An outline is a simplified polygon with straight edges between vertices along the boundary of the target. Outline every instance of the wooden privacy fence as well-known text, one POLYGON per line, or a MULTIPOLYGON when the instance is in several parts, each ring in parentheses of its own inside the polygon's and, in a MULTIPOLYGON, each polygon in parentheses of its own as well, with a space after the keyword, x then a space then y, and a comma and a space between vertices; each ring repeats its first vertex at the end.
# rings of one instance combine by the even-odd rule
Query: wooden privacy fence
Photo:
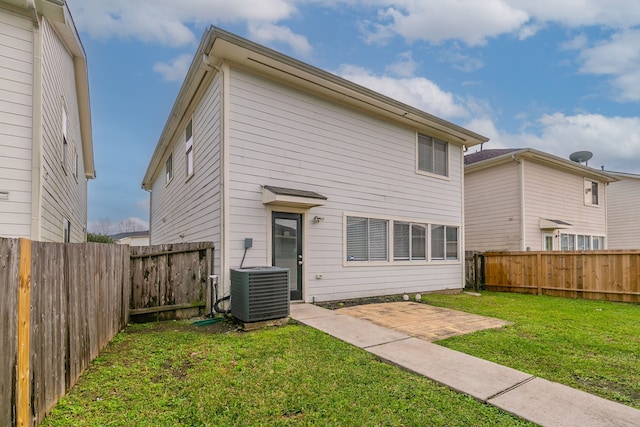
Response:
POLYGON ((33 242, 26 239, 0 239, 0 343, 0 426, 26 426, 37 425, 58 400, 74 385, 80 375, 99 352, 127 323, 130 288, 129 269, 129 247, 93 243, 71 244, 33 242))
POLYGON ((130 303, 130 313, 135 321, 179 319, 196 316, 210 309, 209 277, 213 270, 213 242, 198 242, 196 243, 182 243, 137 247, 131 247, 131 262, 130 266, 132 289, 130 303))
POLYGON ((487 252, 483 254, 484 264, 484 282, 487 290, 549 295, 574 298, 597 299, 625 302, 640 302, 640 250, 607 250, 601 251, 552 252, 487 252))

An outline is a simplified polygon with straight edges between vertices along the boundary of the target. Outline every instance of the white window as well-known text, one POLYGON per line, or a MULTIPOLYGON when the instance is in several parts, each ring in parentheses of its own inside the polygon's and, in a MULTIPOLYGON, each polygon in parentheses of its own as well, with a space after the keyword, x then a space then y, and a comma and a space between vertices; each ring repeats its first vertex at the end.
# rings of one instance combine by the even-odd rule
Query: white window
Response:
POLYGON ((192 120, 190 120, 187 125, 185 132, 185 138, 186 144, 185 142, 186 164, 186 173, 187 177, 192 176, 194 171, 193 156, 193 143, 192 124, 192 120))
POLYGON ((424 172, 432 173, 437 175, 448 176, 448 145, 446 142, 430 137, 418 133, 417 164, 418 170, 424 172))
POLYGON ((165 165, 166 179, 166 183, 169 183, 171 180, 173 175, 172 158, 172 154, 170 154, 168 159, 167 160, 165 165))
POLYGON ((590 250, 591 248, 591 236, 587 235, 578 235, 576 236, 577 240, 576 249, 579 250, 590 250))
POLYGON ((422 224, 415 224, 407 222, 394 221, 394 227, 393 231, 394 237, 394 261, 413 260, 426 260, 426 226, 422 224))
POLYGON ((598 182, 587 180, 584 181, 585 203, 587 205, 591 205, 595 206, 599 205, 599 187, 598 182))
POLYGON ((61 160, 63 169, 65 172, 67 167, 69 154, 68 153, 69 148, 67 131, 68 127, 68 118, 66 109, 63 105, 62 112, 62 158, 61 160))
POLYGON ((438 260, 458 260, 458 227, 454 227, 441 225, 431 225, 431 259, 438 260))
POLYGON ((71 225, 70 221, 66 218, 64 218, 63 223, 63 242, 68 243, 70 242, 71 234, 71 225))
POLYGON ((78 151, 74 151, 74 170, 73 174, 76 179, 78 177, 79 167, 79 156, 77 152, 78 151))
POLYGON ((388 220, 358 217, 347 217, 346 233, 347 261, 388 261, 388 220))

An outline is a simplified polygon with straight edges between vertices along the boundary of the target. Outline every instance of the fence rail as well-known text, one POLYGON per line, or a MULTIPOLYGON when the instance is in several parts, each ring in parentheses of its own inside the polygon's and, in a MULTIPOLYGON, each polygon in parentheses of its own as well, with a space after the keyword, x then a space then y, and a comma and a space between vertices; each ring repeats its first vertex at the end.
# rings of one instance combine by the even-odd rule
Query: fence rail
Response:
POLYGON ((58 400, 73 386, 82 372, 100 351, 128 321, 128 297, 130 292, 129 271, 129 247, 91 243, 75 244, 49 243, 0 238, 0 323, 0 426, 24 426, 37 425, 58 400))
POLYGON ((541 294, 573 298, 596 299, 640 303, 640 250, 608 250, 602 251, 551 252, 487 252, 483 254, 484 274, 484 282, 486 290, 504 291, 534 294, 541 294))

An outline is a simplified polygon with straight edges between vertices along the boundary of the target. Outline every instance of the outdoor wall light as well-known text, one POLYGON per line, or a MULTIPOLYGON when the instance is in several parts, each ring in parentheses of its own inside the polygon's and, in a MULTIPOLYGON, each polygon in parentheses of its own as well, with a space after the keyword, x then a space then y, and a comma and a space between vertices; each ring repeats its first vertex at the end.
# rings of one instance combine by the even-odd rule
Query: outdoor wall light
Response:
POLYGON ((316 224, 321 222, 324 221, 324 217, 316 216, 314 216, 313 220, 314 224, 315 222, 316 224))

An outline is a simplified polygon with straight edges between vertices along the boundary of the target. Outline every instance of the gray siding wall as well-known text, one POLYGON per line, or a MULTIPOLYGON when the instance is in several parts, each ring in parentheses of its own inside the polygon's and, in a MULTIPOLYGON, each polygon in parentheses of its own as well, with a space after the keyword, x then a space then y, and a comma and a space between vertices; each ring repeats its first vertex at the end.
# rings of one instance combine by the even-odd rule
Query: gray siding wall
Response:
POLYGON ((540 218, 563 220, 573 225, 570 229, 561 230, 562 233, 606 236, 606 214, 607 188, 603 183, 599 183, 599 206, 591 206, 585 205, 584 194, 584 176, 562 171, 548 166, 531 161, 525 161, 525 175, 526 245, 533 250, 542 250, 542 230, 540 230, 540 218))
POLYGON ((515 251, 520 250, 520 219, 521 215, 520 206, 520 195, 519 164, 515 162, 510 162, 505 164, 465 174, 465 249, 476 251, 515 251))
POLYGON ((216 273, 219 273, 220 259, 220 212, 221 208, 220 187, 220 136, 221 89, 222 79, 217 74, 192 114, 193 127, 194 173, 190 179, 186 178, 185 137, 184 129, 179 133, 171 148, 173 159, 173 179, 167 184, 165 180, 165 164, 168 154, 164 158, 158 175, 153 182, 151 197, 151 244, 173 243, 187 241, 213 241, 216 247, 214 265, 216 273))
POLYGON ((341 106, 239 70, 231 69, 229 174, 230 196, 230 268, 238 267, 242 258, 244 237, 253 237, 253 248, 249 249, 244 266, 271 265, 269 242, 270 219, 268 209, 262 202, 261 185, 273 185, 315 191, 329 197, 325 206, 312 208, 305 217, 303 227, 307 239, 304 268, 306 280, 304 294, 305 301, 338 299, 362 296, 461 288, 463 283, 461 262, 384 263, 365 265, 344 265, 344 218, 346 214, 411 220, 461 226, 462 216, 462 173, 460 148, 450 144, 450 178, 445 180, 417 174, 415 170, 416 131, 341 106), (326 219, 318 224, 311 222, 315 214, 326 219))
POLYGON ((63 219, 67 218, 71 223, 71 242, 81 242, 85 240, 87 216, 87 183, 83 166, 82 143, 81 139, 73 57, 66 49, 52 27, 46 19, 42 19, 41 31, 42 37, 42 175, 42 204, 41 241, 63 241, 63 219), (62 126, 63 108, 66 108, 68 123, 67 129, 68 157, 65 165, 63 160, 62 126), (78 156, 78 173, 74 174, 75 157, 78 156))
POLYGON ((611 183, 607 188, 608 194, 608 249, 640 249, 640 177, 636 178, 619 177, 622 181, 611 183))
POLYGON ((0 236, 9 237, 31 237, 31 214, 32 108, 33 56, 33 33, 30 19, 4 9, 0 5, 0 191, 9 193, 7 199, 0 198, 0 236))

